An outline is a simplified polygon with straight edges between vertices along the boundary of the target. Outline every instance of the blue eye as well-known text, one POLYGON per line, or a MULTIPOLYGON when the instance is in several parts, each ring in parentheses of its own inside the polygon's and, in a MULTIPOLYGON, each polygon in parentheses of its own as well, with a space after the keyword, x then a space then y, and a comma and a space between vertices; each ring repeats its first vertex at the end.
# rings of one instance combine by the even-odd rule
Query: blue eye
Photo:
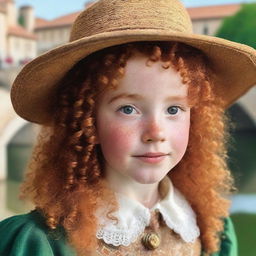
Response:
POLYGON ((128 106, 124 106, 119 109, 120 110, 125 114, 129 115, 130 113, 131 115, 134 110, 135 109, 131 106, 127 105, 128 106))
POLYGON ((179 109, 180 108, 176 106, 172 106, 168 108, 167 111, 170 115, 176 115, 178 113, 179 109))

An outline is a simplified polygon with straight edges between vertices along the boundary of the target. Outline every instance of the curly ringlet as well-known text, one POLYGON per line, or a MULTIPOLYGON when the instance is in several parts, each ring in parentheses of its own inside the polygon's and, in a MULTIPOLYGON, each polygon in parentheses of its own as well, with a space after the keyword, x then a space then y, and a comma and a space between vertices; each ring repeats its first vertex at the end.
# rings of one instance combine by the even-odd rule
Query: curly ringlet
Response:
POLYGON ((59 91, 55 99, 54 124, 50 126, 43 126, 32 158, 27 176, 22 188, 22 197, 30 199, 46 218, 49 228, 55 230, 60 224, 65 228, 70 242, 79 252, 93 250, 98 242, 95 236, 97 225, 97 221, 94 215, 95 211, 108 199, 111 206, 110 216, 118 207, 112 192, 107 189, 104 180, 104 159, 96 138, 95 112, 97 104, 97 97, 104 89, 114 89, 118 84, 118 79, 124 75, 126 63, 131 56, 137 51, 149 57, 146 66, 159 60, 163 61, 163 68, 174 68, 180 73, 183 82, 189 85, 189 101, 191 105, 191 123, 189 144, 185 155, 178 165, 168 174, 176 187, 183 193, 192 206, 197 216, 197 221, 200 228, 203 247, 207 254, 219 250, 219 233, 223 228, 222 218, 228 216, 229 201, 225 199, 233 187, 233 180, 226 165, 226 142, 227 138, 223 102, 215 97, 212 89, 214 85, 211 79, 211 71, 207 66, 207 59, 201 52, 196 49, 181 43, 147 42, 138 42, 113 47, 97 52, 79 62, 65 77, 59 84, 59 91))

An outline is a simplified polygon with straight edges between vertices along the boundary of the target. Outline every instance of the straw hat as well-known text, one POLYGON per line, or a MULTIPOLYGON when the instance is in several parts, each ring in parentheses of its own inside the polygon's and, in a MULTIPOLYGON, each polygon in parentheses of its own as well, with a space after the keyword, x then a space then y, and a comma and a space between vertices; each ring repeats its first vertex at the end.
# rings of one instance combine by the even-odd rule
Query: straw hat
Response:
POLYGON ((36 123, 46 124, 51 121, 53 99, 58 82, 77 62, 92 53, 107 47, 137 41, 176 41, 185 43, 199 49, 207 55, 209 59, 209 63, 217 76, 217 81, 216 92, 218 96, 222 97, 227 107, 256 83, 256 52, 253 48, 226 40, 214 37, 193 34, 191 21, 186 10, 179 0, 100 0, 79 15, 73 25, 69 43, 54 49, 38 57, 24 67, 15 80, 11 92, 11 98, 15 111, 23 118, 36 123))

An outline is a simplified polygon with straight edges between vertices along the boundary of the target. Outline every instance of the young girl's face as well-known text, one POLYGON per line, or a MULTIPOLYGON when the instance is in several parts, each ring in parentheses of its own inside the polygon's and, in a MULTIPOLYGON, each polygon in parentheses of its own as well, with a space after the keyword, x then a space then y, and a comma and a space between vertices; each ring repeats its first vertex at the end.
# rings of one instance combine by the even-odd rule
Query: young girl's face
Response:
POLYGON ((152 66, 146 66, 147 57, 137 54, 128 60, 124 77, 121 79, 117 89, 106 90, 100 98, 98 102, 97 118, 97 131, 98 141, 101 147, 105 160, 105 169, 106 175, 118 176, 117 180, 130 181, 135 181, 142 184, 152 184, 158 182, 180 161, 184 154, 188 143, 190 120, 190 110, 187 100, 187 85, 182 84, 180 75, 173 68, 165 69, 161 66, 162 62, 153 63, 152 66))

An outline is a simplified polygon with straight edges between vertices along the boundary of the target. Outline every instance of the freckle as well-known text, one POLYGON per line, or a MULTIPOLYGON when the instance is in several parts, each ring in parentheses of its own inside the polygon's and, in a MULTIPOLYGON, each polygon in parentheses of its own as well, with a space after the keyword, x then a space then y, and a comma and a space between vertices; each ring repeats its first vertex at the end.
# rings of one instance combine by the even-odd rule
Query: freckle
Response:
POLYGON ((143 128, 145 128, 143 127, 147 124, 145 123, 147 122, 143 121, 138 124, 138 128, 141 128, 139 129, 143 128))

